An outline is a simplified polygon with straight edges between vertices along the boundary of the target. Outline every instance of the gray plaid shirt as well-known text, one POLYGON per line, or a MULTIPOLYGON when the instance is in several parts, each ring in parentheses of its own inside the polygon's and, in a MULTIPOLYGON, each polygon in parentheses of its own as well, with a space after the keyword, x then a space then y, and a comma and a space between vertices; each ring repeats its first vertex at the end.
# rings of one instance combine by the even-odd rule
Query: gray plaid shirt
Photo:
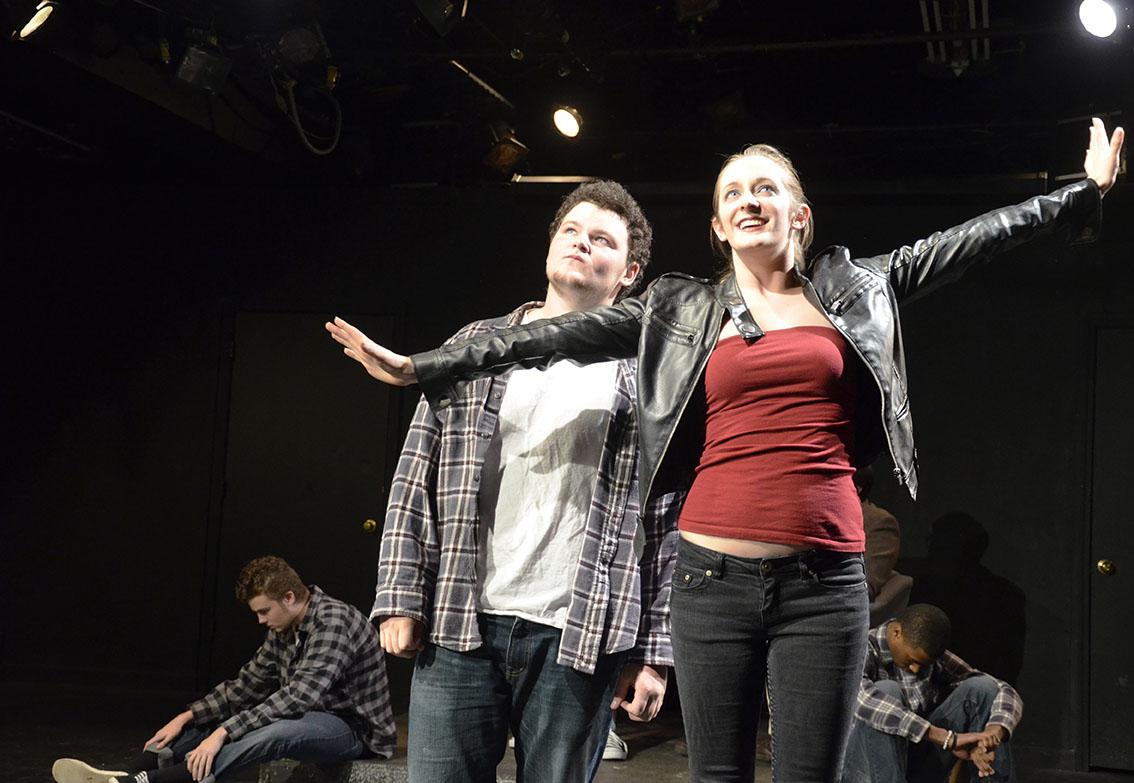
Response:
MULTIPOLYGON (((902 669, 895 664, 886 637, 888 621, 870 632, 863 678, 858 697, 856 717, 879 731, 920 742, 931 725, 924 717, 937 707, 962 680, 983 674, 948 650, 930 666, 921 668, 916 675, 902 669), (900 682, 902 697, 900 701, 878 691, 874 683, 883 680, 891 680, 900 682)), ((1008 683, 998 680, 999 691, 993 702, 988 725, 1000 725, 1012 734, 1022 716, 1023 706, 1021 697, 1008 683)))
MULTIPOLYGON (((375 603, 370 617, 406 616, 428 625, 430 642, 455 651, 473 650, 482 644, 477 623, 477 549, 479 480, 489 442, 496 432, 497 419, 507 383, 506 374, 470 382, 463 397, 436 416, 423 397, 419 402, 393 479, 382 541, 375 603)), ((630 650, 630 660, 658 666, 672 665, 668 607, 670 584, 676 550, 676 515, 681 505, 674 494, 655 499, 640 515, 637 482, 637 429, 633 360, 618 361, 618 377, 607 435, 598 467, 598 479, 586 522, 583 547, 570 598, 557 661, 584 673, 593 673, 598 655, 630 650)), ((449 342, 520 323, 525 312, 539 303, 528 303, 503 318, 474 322, 457 333, 449 342)))
POLYGON ((271 631, 253 658, 242 667, 236 678, 222 683, 190 706, 196 726, 220 723, 233 741, 253 730, 283 719, 297 718, 312 710, 332 713, 346 721, 362 742, 377 755, 386 759, 392 755, 396 740, 383 653, 375 630, 359 610, 325 594, 313 585, 306 614, 297 628, 283 634, 271 631))

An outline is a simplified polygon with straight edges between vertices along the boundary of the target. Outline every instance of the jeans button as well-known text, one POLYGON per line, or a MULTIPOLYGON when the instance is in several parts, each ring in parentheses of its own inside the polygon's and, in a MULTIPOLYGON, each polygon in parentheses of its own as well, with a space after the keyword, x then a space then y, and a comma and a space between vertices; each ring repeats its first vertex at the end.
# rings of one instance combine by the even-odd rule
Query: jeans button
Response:
POLYGON ((762 572, 765 574, 769 573, 772 569, 772 563, 766 562, 762 562, 760 567, 762 572))

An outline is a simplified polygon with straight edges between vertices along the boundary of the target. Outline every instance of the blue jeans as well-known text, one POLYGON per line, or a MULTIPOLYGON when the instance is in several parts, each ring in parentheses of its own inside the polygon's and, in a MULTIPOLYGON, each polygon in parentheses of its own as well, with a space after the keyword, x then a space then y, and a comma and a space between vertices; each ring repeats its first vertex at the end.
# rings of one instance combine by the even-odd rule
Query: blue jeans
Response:
MULTIPOLYGON (((905 738, 881 732, 856 719, 852 732, 843 783, 905 783, 908 773, 913 781, 944 782, 956 760, 952 753, 926 742, 911 744, 905 738)), ((963 680, 952 693, 925 718, 933 725, 960 733, 984 731, 998 690, 995 681, 986 675, 963 680)), ((993 767, 996 774, 983 780, 1012 782, 1015 777, 1008 741, 997 747, 993 767)), ((901 700, 901 688, 897 681, 879 681, 875 686, 883 693, 901 700)))
MULTIPOLYGON (((219 777, 225 773, 234 773, 253 765, 283 758, 306 762, 333 762, 348 761, 369 755, 369 750, 358 738, 344 720, 337 716, 323 712, 309 712, 298 718, 275 721, 224 744, 214 759, 212 776, 219 777)), ((214 730, 215 726, 203 728, 188 726, 169 747, 173 755, 163 765, 183 762, 186 754, 194 749, 214 730)))
POLYGON ((509 727, 516 739, 517 783, 577 783, 594 779, 612 720, 610 703, 623 655, 600 655, 593 676, 556 663, 560 637, 559 629, 509 616, 482 614, 478 617, 483 646, 467 652, 456 652, 430 644, 416 658, 410 698, 408 754, 409 783, 496 783, 496 768, 505 755, 509 727))
POLYGON ((778 558, 741 558, 722 554, 681 539, 671 598, 672 635, 676 670, 689 753, 691 783, 754 780, 755 742, 765 684, 771 713, 773 780, 789 783, 837 782, 839 778, 864 663, 868 619, 868 596, 862 555, 816 551, 778 558))

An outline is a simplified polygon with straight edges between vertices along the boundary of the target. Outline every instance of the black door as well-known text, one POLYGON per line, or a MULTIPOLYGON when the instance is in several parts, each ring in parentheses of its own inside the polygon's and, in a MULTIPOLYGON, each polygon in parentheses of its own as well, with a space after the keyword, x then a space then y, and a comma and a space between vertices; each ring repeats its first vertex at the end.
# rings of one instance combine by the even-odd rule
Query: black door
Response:
POLYGON ((1090 569, 1090 716, 1089 765, 1096 767, 1134 771, 1134 742, 1130 740, 1134 717, 1134 654, 1131 647, 1134 618, 1134 537, 1131 533, 1131 520, 1134 515, 1134 404, 1134 328, 1102 328, 1097 331, 1096 350, 1091 537, 1090 561, 1082 566, 1090 569))
MULTIPOLYGON (((399 393, 369 378, 355 362, 347 358, 323 330, 324 315, 243 312, 236 317, 223 502, 216 554, 215 609, 204 671, 209 685, 233 675, 263 639, 264 632, 246 606, 237 605, 232 590, 240 565, 257 556, 276 553, 290 562, 304 580, 368 613, 372 603, 381 524, 386 500, 386 486, 401 439, 397 412, 399 393), (376 520, 380 528, 367 532, 366 520, 376 520)), ((390 342, 393 319, 362 317, 356 322, 376 340, 390 342)))

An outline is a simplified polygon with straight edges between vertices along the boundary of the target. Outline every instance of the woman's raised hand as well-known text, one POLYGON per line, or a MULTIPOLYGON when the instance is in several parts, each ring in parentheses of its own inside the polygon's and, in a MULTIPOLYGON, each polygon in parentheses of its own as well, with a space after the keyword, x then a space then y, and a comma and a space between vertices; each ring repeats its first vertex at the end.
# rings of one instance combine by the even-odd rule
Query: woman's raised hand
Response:
POLYGON ((410 357, 395 353, 375 343, 357 328, 337 316, 333 322, 326 322, 325 327, 333 339, 344 347, 344 353, 361 364, 368 374, 376 379, 391 385, 406 386, 416 382, 416 372, 410 357))
POLYGON ((1108 140, 1105 125, 1101 119, 1093 118, 1090 130, 1090 142, 1085 156, 1084 167, 1087 177, 1095 181, 1102 194, 1106 193, 1115 182, 1120 162, 1120 154, 1124 139, 1124 129, 1118 126, 1108 140))

